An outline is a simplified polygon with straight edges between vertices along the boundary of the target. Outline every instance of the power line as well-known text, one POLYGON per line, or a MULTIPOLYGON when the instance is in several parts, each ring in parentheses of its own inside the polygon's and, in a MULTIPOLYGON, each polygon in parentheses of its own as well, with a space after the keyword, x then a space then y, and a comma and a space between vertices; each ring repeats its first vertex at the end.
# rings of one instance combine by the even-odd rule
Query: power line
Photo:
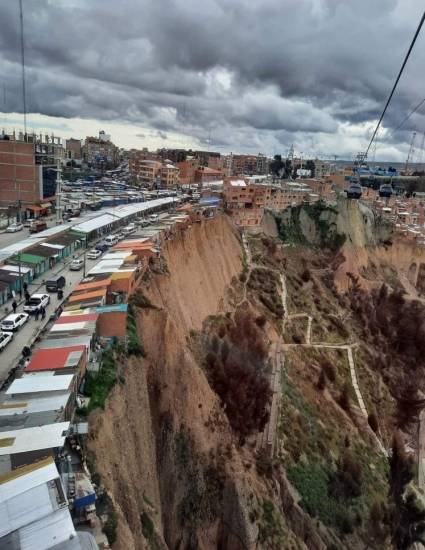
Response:
POLYGON ((21 55, 22 77, 22 84, 23 104, 24 126, 24 137, 27 133, 27 119, 26 96, 26 92, 25 69, 25 59, 24 36, 23 11, 22 0, 19 0, 20 12, 20 32, 21 55))
POLYGON ((425 12, 424 12, 417 28, 414 36, 405 57, 401 68, 386 103, 377 125, 367 148, 365 157, 367 155, 378 130, 393 96, 399 81, 409 58, 412 50, 425 20, 425 12))

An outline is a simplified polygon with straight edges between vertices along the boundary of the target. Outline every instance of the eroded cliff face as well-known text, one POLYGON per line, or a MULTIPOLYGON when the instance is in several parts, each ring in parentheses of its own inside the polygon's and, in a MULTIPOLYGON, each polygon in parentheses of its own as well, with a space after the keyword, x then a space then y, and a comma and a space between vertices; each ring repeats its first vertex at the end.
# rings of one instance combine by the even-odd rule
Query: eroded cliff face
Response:
POLYGON ((261 481, 242 466, 242 456, 234 451, 232 434, 218 401, 187 344, 191 330, 200 329, 205 318, 226 310, 226 291, 232 279, 241 273, 243 255, 239 237, 224 216, 192 226, 181 236, 166 244, 163 252, 168 272, 156 275, 142 287, 152 306, 137 310, 138 329, 146 352, 146 358, 142 360, 131 359, 122 369, 122 383, 116 386, 109 397, 104 411, 95 417, 89 446, 95 458, 96 468, 114 503, 118 519, 116 548, 135 549, 144 548, 148 544, 172 548, 217 548, 223 540, 223 548, 241 548, 252 547, 257 534, 248 517, 248 502, 254 492, 264 492, 261 481))

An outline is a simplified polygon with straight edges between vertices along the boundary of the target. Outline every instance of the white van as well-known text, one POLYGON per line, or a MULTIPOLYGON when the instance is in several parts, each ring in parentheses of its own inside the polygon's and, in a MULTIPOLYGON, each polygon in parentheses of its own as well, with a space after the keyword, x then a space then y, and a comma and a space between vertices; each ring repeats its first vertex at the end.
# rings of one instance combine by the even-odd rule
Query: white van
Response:
POLYGON ((118 238, 114 235, 108 235, 105 239, 105 244, 107 244, 108 246, 112 246, 118 243, 118 238))

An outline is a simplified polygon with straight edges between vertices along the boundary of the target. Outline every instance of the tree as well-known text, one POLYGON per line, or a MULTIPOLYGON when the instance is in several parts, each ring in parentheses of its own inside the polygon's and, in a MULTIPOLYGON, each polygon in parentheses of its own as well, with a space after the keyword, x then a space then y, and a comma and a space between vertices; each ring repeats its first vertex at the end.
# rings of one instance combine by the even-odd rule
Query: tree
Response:
POLYGON ((422 542, 425 531, 425 511, 422 505, 418 501, 414 493, 410 493, 406 494, 406 487, 414 477, 413 468, 413 461, 411 457, 406 454, 403 442, 399 433, 396 433, 393 438, 392 452, 389 461, 390 466, 389 481, 389 496, 392 512, 390 521, 390 525, 392 530, 392 541, 396 548, 400 550, 406 550, 415 542, 422 542))
POLYGON ((324 370, 322 369, 319 376, 317 384, 317 388, 321 391, 322 391, 325 389, 326 385, 326 376, 324 370))
POLYGON ((307 160, 305 165, 305 169, 310 170, 311 174, 311 177, 314 178, 315 176, 315 164, 313 160, 307 160))
POLYGON ((282 169, 284 168, 284 164, 282 160, 282 156, 280 155, 274 155, 274 159, 273 160, 270 164, 270 170, 273 175, 280 177, 281 175, 282 169))
POLYGON ((375 412, 373 412, 368 415, 368 421, 369 425, 374 432, 377 433, 379 429, 379 425, 377 416, 375 412))
POLYGON ((348 383, 346 382, 342 390, 341 394, 339 398, 339 404, 343 410, 344 409, 347 412, 349 412, 351 408, 350 401, 350 389, 348 383))

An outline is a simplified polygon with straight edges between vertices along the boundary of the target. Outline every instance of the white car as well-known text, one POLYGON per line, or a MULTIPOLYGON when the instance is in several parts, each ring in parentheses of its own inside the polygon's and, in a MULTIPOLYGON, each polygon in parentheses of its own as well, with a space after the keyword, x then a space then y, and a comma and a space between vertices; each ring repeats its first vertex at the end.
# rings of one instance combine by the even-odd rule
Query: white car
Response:
POLYGON ((101 250, 95 249, 91 249, 87 254, 87 258, 90 259, 95 259, 99 258, 102 254, 101 250))
POLYGON ((28 302, 24 306, 23 310, 27 313, 34 313, 42 307, 46 308, 50 301, 50 296, 47 294, 34 294, 30 296, 28 302))
POLYGON ((0 332, 0 351, 1 351, 12 341, 13 337, 13 332, 0 332))
POLYGON ((70 270, 74 271, 78 271, 82 268, 84 264, 84 260, 82 259, 76 259, 72 261, 70 265, 70 270))
POLYGON ((136 230, 136 228, 134 224, 127 225, 129 226, 124 227, 122 231, 123 231, 124 235, 129 235, 135 232, 136 230))
POLYGON ((15 314, 11 314, 6 317, 0 324, 0 329, 5 332, 9 332, 18 330, 22 326, 28 321, 29 315, 25 313, 19 313, 15 314))
POLYGON ((118 240, 116 236, 114 235, 108 235, 105 239, 105 243, 109 246, 113 246, 113 245, 117 244, 118 240))
POLYGON ((12 233, 17 232, 23 230, 24 227, 22 223, 16 223, 12 224, 7 227, 6 232, 8 232, 12 233))

